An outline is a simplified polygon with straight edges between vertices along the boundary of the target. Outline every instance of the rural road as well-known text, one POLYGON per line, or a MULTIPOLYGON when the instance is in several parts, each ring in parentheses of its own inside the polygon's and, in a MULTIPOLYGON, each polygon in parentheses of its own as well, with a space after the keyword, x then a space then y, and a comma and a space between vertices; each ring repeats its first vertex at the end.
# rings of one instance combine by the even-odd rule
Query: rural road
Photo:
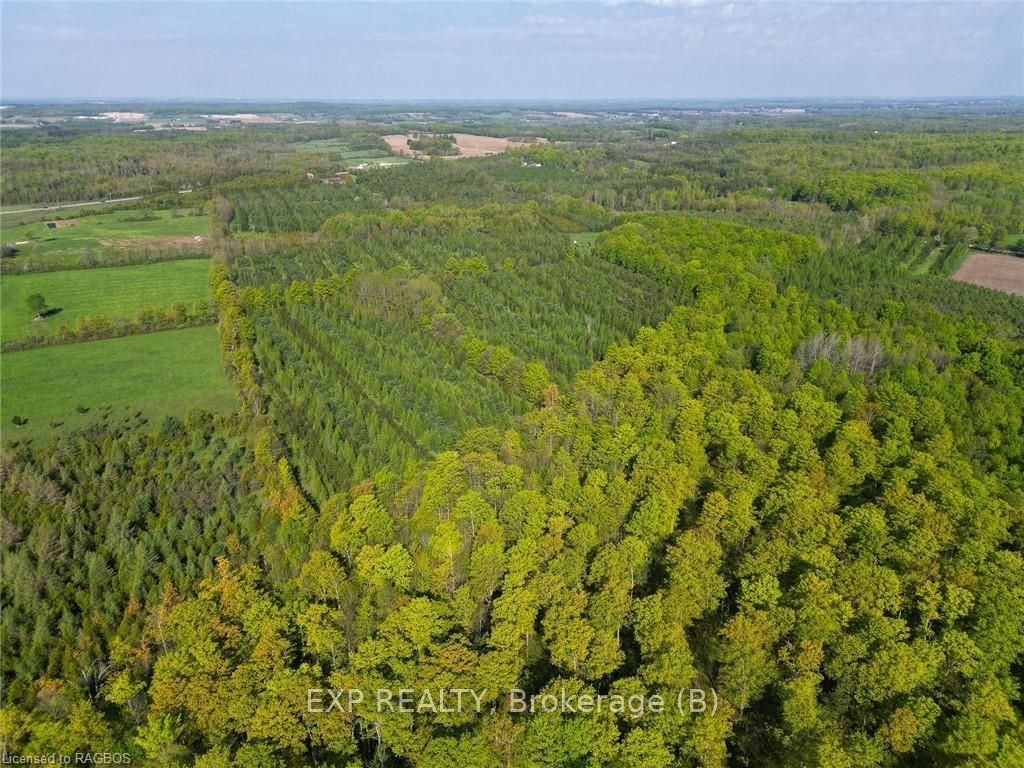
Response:
POLYGON ((122 198, 80 203, 59 204, 46 206, 5 211, 0 211, 0 216, 9 214, 44 211, 104 204, 124 202, 132 201, 142 199, 140 195, 122 198))

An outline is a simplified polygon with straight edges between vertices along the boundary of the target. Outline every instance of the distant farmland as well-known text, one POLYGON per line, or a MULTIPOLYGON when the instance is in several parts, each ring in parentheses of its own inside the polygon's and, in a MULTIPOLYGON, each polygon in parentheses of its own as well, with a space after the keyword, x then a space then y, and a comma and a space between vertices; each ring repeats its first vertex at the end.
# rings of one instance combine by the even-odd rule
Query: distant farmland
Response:
POLYGON ((312 140, 295 145, 296 152, 327 154, 345 168, 350 168, 365 164, 395 165, 404 163, 409 161, 403 158, 397 158, 389 152, 382 149, 352 148, 350 144, 342 139, 333 138, 312 140))
POLYGON ((1024 257, 1006 254, 977 251, 971 251, 960 268, 953 276, 954 280, 981 286, 1008 293, 1024 296, 1024 257))
MULTIPOLYGON (((519 141, 507 138, 503 138, 461 133, 454 133, 455 143, 459 150, 459 154, 453 157, 475 157, 496 154, 512 149, 532 146, 536 143, 545 143, 546 139, 539 139, 535 141, 519 141)), ((414 136, 405 134, 391 134, 382 137, 396 154, 407 156, 420 156, 424 154, 412 149, 408 146, 408 141, 414 136)))

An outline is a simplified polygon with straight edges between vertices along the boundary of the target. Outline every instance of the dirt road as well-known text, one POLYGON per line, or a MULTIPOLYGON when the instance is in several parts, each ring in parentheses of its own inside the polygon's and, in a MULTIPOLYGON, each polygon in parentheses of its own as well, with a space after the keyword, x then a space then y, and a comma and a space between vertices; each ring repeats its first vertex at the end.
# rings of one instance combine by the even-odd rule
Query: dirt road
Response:
POLYGON ((14 210, 0 211, 0 216, 10 214, 45 211, 105 204, 134 201, 142 199, 141 195, 123 198, 95 201, 64 204, 48 205, 32 208, 21 208, 14 210))

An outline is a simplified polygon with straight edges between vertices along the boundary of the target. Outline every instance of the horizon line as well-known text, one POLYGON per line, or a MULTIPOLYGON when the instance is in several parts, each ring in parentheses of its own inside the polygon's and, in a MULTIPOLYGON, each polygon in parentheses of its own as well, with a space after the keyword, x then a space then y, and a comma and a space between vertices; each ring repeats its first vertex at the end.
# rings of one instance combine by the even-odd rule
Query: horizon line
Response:
POLYGON ((990 102, 995 101, 1013 101, 1024 102, 1024 94, 980 95, 961 95, 876 96, 864 95, 820 96, 674 96, 548 97, 320 97, 174 96, 20 96, 7 99, 0 97, 0 105, 94 104, 135 102, 164 103, 215 103, 312 104, 388 104, 454 103, 491 104, 630 103, 652 102, 661 103, 712 103, 779 102, 812 103, 871 102, 881 103, 939 101, 951 102, 960 101, 990 102))

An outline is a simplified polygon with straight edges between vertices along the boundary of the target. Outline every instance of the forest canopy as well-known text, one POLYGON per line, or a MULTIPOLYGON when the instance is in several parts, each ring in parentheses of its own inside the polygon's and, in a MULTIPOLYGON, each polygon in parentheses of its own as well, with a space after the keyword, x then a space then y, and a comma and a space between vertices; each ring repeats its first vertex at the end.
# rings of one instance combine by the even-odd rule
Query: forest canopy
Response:
MULTIPOLYGON (((15 202, 80 200, 137 192, 131 210, 165 206, 187 183, 206 220, 203 312, 154 314, 116 335, 205 324, 233 393, 233 407, 150 418, 141 408, 81 405, 71 424, 3 424, 2 706, 4 754, 119 753, 137 764, 204 768, 322 766, 409 768, 638 768, 1018 766, 1024 763, 1024 299, 950 279, 971 250, 1005 250, 1024 229, 1022 134, 938 117, 931 131, 872 115, 882 131, 821 124, 705 124, 676 120, 537 126, 549 141, 489 157, 416 160, 394 166, 338 169, 339 152, 378 152, 389 122, 241 129, 169 136, 76 132, 5 141, 4 192, 15 202), (378 690, 417 701, 462 689, 464 707, 377 707, 378 690), (615 708, 515 707, 515 699, 625 702, 615 708)), ((74 278, 92 267, 44 253, 46 268, 74 278)), ((41 259, 15 254, 5 279, 21 280, 41 259)), ((428 128, 433 142, 465 127, 455 114, 428 128)), ((26 316, 67 302, 50 294, 17 307, 26 316)), ((134 268, 167 258, 135 243, 134 268)), ((101 261, 124 258, 116 243, 101 246, 101 261)), ((60 336, 54 350, 93 342, 60 336)), ((475 130, 510 135, 499 122, 475 130)))

